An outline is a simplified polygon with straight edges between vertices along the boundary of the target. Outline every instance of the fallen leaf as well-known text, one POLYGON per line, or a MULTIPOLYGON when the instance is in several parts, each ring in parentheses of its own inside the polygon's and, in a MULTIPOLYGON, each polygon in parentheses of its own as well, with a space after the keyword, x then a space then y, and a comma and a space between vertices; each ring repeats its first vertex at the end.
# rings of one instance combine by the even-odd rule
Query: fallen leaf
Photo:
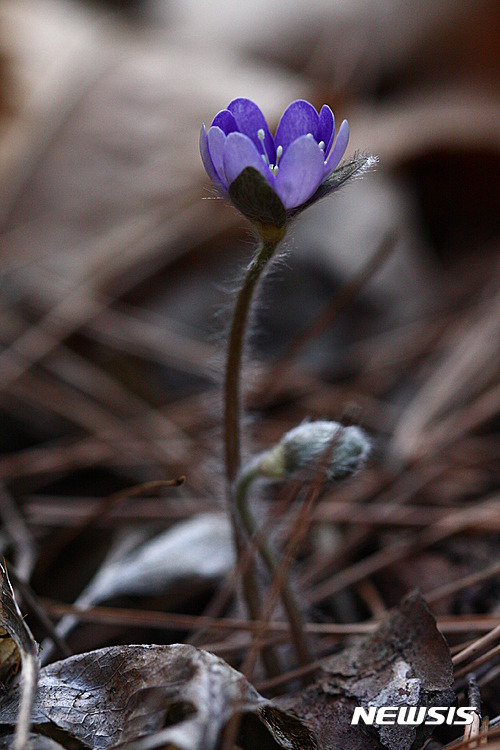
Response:
MULTIPOLYGON (((216 747, 222 731, 229 719, 237 713, 244 713, 244 747, 255 747, 252 737, 258 736, 261 749, 281 747, 293 750, 314 750, 316 745, 308 728, 293 716, 286 713, 261 696, 242 675, 213 654, 188 645, 177 644, 168 646, 140 645, 110 647, 71 657, 42 668, 33 712, 33 723, 47 734, 53 727, 66 735, 65 745, 72 739, 96 750, 124 745, 136 748, 168 747, 183 750, 210 750, 216 747)), ((0 724, 9 725, 15 722, 19 694, 15 693, 0 704, 0 724)))
POLYGON ((118 595, 155 595, 167 591, 169 587, 183 580, 197 578, 214 580, 226 574, 234 563, 234 554, 230 523, 227 517, 218 513, 204 513, 175 525, 163 533, 150 539, 124 557, 102 568, 87 588, 86 597, 94 604, 118 595))
MULTIPOLYGON (((209 582, 214 581, 226 574, 234 564, 234 551, 229 520, 224 515, 216 513, 204 513, 180 523, 130 550, 127 545, 125 554, 115 551, 99 570, 75 602, 75 606, 83 611, 110 598, 121 595, 144 596, 153 596, 166 593, 171 587, 180 583, 209 582)), ((78 623, 80 618, 75 614, 63 616, 57 626, 57 633, 65 639, 78 623)), ((47 664, 54 649, 53 644, 47 639, 42 645, 42 663, 47 664)), ((132 535, 132 542, 136 535, 132 535)))
POLYGON ((355 707, 384 706, 450 706, 454 701, 452 664, 448 647, 421 595, 417 592, 409 595, 372 634, 336 655, 324 660, 315 682, 298 696, 280 700, 276 704, 287 710, 291 709, 310 726, 318 738, 320 747, 347 750, 415 750, 421 746, 432 729, 425 726, 374 725, 372 734, 362 725, 350 726, 355 707))
POLYGON ((21 662, 22 668, 19 709, 15 714, 16 720, 16 729, 14 737, 14 750, 25 750, 30 730, 30 723, 31 709, 35 694, 39 669, 38 649, 36 643, 19 610, 6 569, 0 563, 0 678, 3 684, 7 683, 13 678, 21 662))

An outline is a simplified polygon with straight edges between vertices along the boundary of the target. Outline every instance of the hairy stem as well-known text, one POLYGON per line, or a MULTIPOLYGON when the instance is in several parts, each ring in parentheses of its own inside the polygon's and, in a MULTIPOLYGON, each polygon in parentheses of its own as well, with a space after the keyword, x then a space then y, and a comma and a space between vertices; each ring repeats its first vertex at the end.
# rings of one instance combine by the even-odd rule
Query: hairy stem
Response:
MULTIPOLYGON (((248 490, 255 478, 259 476, 259 464, 254 461, 240 473, 235 486, 235 499, 240 519, 251 542, 254 542, 272 578, 279 576, 280 572, 280 565, 274 551, 259 530, 248 503, 248 490)), ((293 591, 286 577, 281 586, 280 592, 283 603, 290 625, 292 637, 300 664, 305 665, 312 661, 312 657, 304 630, 302 616, 293 591)))
MULTIPOLYGON (((279 242, 278 238, 262 239, 260 247, 247 268, 243 282, 238 294, 230 330, 225 379, 225 390, 224 437, 226 472, 230 513, 233 525, 233 533, 238 559, 242 568, 244 596, 251 618, 259 621, 261 614, 261 599, 252 559, 244 560, 247 544, 240 526, 233 496, 233 483, 240 466, 240 446, 241 376, 242 355, 246 329, 251 302, 258 280, 274 253, 279 242)), ((273 649, 270 647, 263 650, 262 655, 267 674, 271 675, 279 672, 279 662, 273 649)))
POLYGON ((263 240, 258 252, 254 257, 248 267, 236 302, 230 331, 225 380, 225 405, 224 428, 226 473, 229 484, 233 483, 240 466, 240 425, 241 397, 240 392, 242 353, 248 316, 254 291, 262 273, 275 251, 279 240, 274 239, 268 240, 263 240))

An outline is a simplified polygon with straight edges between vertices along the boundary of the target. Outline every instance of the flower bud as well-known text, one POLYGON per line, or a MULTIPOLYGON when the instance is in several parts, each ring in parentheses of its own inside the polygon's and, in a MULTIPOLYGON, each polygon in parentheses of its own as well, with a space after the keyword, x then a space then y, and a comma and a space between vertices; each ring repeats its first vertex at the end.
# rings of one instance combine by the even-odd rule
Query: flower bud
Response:
POLYGON ((326 476, 328 481, 337 480, 347 477, 362 468, 371 450, 371 445, 368 437, 362 429, 356 426, 344 427, 337 422, 321 420, 313 422, 305 422, 288 432, 277 445, 262 456, 259 466, 261 474, 268 477, 283 478, 325 458, 326 462, 326 476))

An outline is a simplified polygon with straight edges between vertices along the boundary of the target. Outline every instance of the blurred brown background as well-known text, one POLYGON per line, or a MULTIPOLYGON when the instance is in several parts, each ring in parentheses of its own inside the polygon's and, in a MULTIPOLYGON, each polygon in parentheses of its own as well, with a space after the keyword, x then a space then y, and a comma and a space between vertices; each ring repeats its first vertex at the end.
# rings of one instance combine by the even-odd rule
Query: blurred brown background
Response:
MULTIPOLYGON (((338 119, 351 122, 350 154, 359 149, 379 156, 377 169, 303 215, 286 240, 287 258, 265 283, 248 362, 249 451, 265 447, 305 416, 359 421, 373 436, 376 448, 370 472, 324 503, 317 525, 337 523, 343 540, 342 565, 435 523, 448 511, 470 507, 499 489, 500 214, 498 209, 500 162, 500 5, 494 0, 373 0, 325 0, 237 3, 221 0, 136 1, 2 0, 0 4, 1 85, 0 156, 0 479, 9 500, 2 551, 24 565, 41 595, 74 599, 107 550, 110 528, 148 521, 154 531, 201 510, 221 508, 219 404, 220 364, 233 283, 251 252, 252 244, 245 221, 213 195, 198 154, 198 129, 237 95, 255 99, 273 125, 294 97, 331 105, 338 119), (68 546, 62 533, 79 525, 110 491, 181 473, 188 477, 182 488, 162 491, 160 499, 127 502, 68 546), (299 352, 290 346, 393 235, 398 238, 382 268, 370 272, 359 290, 320 335, 306 334, 299 352), (370 521, 353 513, 353 503, 371 505, 370 521), (12 518, 26 522, 21 534, 12 518)), ((390 605, 417 583, 425 589, 480 569, 498 553, 499 514, 492 515, 485 533, 483 519, 471 533, 404 566, 385 567, 377 580, 380 606, 390 605)), ((352 589, 348 602, 329 602, 338 619, 365 616, 375 598, 352 589)), ((448 603, 443 611, 498 611, 498 597, 489 588, 473 601, 448 603)), ((317 582, 336 571, 328 565, 339 538, 329 537, 327 548, 312 545, 317 582)), ((87 635, 91 647, 110 639, 87 635)))

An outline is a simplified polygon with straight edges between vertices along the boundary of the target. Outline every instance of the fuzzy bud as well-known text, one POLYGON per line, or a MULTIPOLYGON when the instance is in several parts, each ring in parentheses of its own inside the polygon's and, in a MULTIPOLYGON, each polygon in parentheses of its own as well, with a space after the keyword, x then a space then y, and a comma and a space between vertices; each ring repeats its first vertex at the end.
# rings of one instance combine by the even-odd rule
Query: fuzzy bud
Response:
POLYGON ((362 429, 356 426, 344 427, 335 421, 323 421, 305 422, 288 432, 276 446, 262 456, 259 467, 261 475, 277 478, 283 478, 316 462, 320 462, 323 456, 327 457, 326 474, 328 481, 337 480, 347 477, 362 468, 371 450, 371 445, 368 437, 362 429), (331 445, 331 453, 328 452, 331 445))

